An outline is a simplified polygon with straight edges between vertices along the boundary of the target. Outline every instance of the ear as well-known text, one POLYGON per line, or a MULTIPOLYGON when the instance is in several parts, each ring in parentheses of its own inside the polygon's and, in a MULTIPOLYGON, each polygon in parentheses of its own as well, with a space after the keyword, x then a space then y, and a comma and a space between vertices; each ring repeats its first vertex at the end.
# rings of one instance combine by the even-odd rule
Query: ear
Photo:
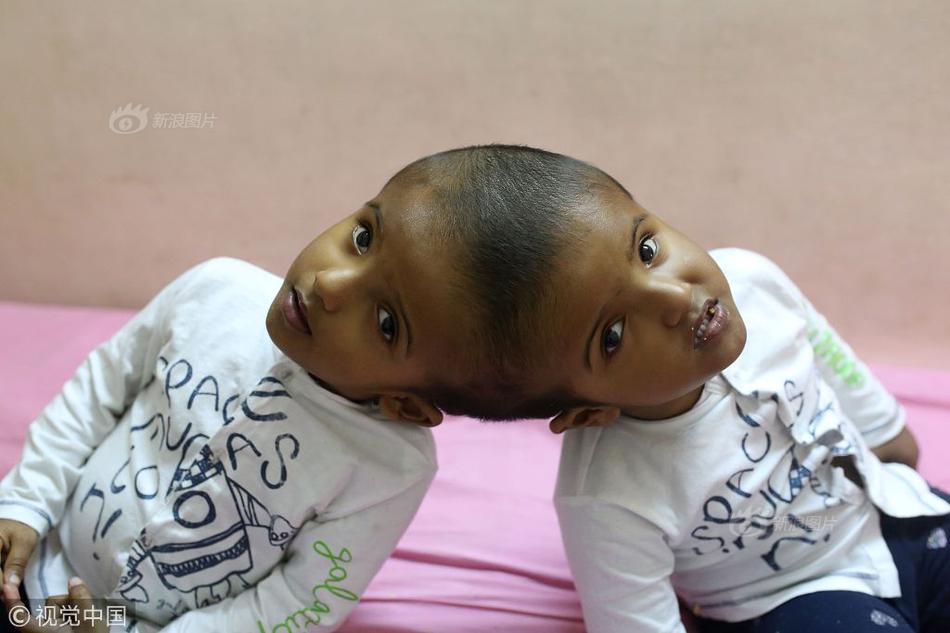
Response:
POLYGON ((619 407, 605 406, 603 407, 581 407, 569 409, 556 416, 548 425, 552 433, 559 434, 569 429, 582 428, 593 426, 607 426, 613 423, 620 415, 619 407))
POLYGON ((426 400, 412 394, 400 394, 398 395, 383 395, 379 397, 379 406, 384 415, 393 420, 405 422, 427 427, 436 427, 442 422, 442 412, 426 400))

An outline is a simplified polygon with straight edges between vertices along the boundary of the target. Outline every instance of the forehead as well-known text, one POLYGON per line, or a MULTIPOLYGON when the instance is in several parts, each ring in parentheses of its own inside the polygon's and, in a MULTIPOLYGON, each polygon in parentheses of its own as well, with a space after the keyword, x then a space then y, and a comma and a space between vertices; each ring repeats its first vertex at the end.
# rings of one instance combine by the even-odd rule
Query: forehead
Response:
POLYGON ((413 347, 424 355, 433 355, 448 363, 455 357, 463 358, 472 355, 462 348, 476 325, 456 267, 459 257, 459 245, 447 238, 444 215, 437 206, 435 191, 427 183, 404 179, 391 181, 372 202, 379 205, 385 254, 383 264, 384 272, 395 291, 400 295, 413 331, 413 347))
POLYGON ((424 181, 407 177, 398 177, 385 186, 372 202, 379 206, 383 230, 383 236, 387 244, 387 252, 398 260, 399 266, 427 278, 443 274, 451 253, 445 239, 444 218, 438 207, 434 188, 424 181))
POLYGON ((605 195, 596 203, 576 214, 571 239, 565 246, 558 264, 551 272, 551 280, 555 295, 553 300, 558 316, 552 333, 562 352, 577 348, 580 338, 586 344, 592 325, 601 318, 601 310, 626 290, 629 273, 628 253, 631 247, 635 220, 647 212, 629 198, 605 195))
POLYGON ((401 239, 417 240, 422 243, 414 245, 416 252, 437 245, 438 240, 434 239, 445 222, 443 215, 437 205, 436 189, 422 178, 405 175, 399 175, 389 182, 373 200, 382 210, 386 229, 392 227, 394 232, 398 232, 401 239))
POLYGON ((624 270, 632 242, 635 221, 648 213, 629 198, 612 195, 603 195, 581 209, 574 216, 574 225, 571 232, 572 237, 565 245, 560 265, 555 274, 560 275, 562 281, 576 283, 591 283, 601 286, 603 282, 614 278, 624 270))

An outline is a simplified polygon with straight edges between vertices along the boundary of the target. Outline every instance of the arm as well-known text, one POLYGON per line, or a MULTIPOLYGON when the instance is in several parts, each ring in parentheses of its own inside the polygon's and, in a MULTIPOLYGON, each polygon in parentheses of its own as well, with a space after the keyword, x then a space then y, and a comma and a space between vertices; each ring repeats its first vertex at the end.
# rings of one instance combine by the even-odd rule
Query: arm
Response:
POLYGON ((557 512, 568 559, 582 604, 586 628, 591 633, 623 633, 634 631, 645 633, 685 633, 676 597, 670 581, 674 565, 674 556, 659 528, 630 511, 616 505, 584 497, 557 499, 557 512))
POLYGON ((16 520, 34 529, 41 538, 61 519, 66 501, 74 489, 85 461, 116 425, 116 421, 151 377, 163 339, 164 321, 181 287, 194 279, 207 264, 200 264, 178 278, 162 291, 115 335, 92 352, 62 389, 30 426, 20 462, 0 481, 0 518, 16 520))
POLYGON ((815 351, 816 362, 824 379, 833 389, 844 412, 855 424, 871 448, 877 447, 897 437, 905 428, 905 410, 872 374, 866 366, 821 314, 802 295, 801 300, 808 322, 808 337, 815 351))
MULTIPOLYGON (((209 631, 226 631, 236 633, 254 633, 278 631, 336 631, 357 603, 364 590, 394 549, 416 512, 432 479, 426 477, 395 497, 356 513, 323 522, 315 520, 305 524, 289 545, 285 560, 255 586, 213 605, 187 612, 160 629, 162 633, 203 633, 209 631)), ((152 633, 159 630, 155 625, 140 621, 133 633, 152 633)))
POLYGON ((877 457, 884 462, 900 462, 916 469, 919 452, 916 441, 906 424, 906 412, 902 405, 881 384, 841 338, 822 315, 802 296, 803 305, 809 320, 808 333, 809 339, 815 349, 816 361, 825 380, 833 389, 844 412, 854 422, 877 457))
POLYGON ((882 460, 886 456, 913 466, 916 462, 916 454, 906 453, 904 449, 916 445, 905 425, 906 412, 895 397, 886 390, 854 352, 781 269, 769 260, 762 258, 783 291, 789 294, 807 322, 807 335, 815 353, 815 361, 823 378, 834 391, 842 410, 862 434, 867 443, 882 460))

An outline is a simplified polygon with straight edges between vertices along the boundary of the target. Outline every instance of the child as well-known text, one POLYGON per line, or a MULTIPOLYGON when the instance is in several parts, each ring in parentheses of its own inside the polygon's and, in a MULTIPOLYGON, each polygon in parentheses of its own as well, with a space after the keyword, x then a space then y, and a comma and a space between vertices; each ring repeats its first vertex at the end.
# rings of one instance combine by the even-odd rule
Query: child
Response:
POLYGON ((949 496, 930 487, 910 466, 881 460, 916 463, 916 446, 905 426, 904 412, 783 272, 762 256, 739 249, 706 252, 602 177, 602 186, 559 218, 564 234, 561 263, 551 269, 544 286, 557 288, 556 323, 546 313, 535 319, 547 333, 551 358, 534 371, 536 397, 521 410, 536 415, 556 414, 550 428, 565 435, 555 501, 567 552, 590 632, 683 632, 677 595, 714 631, 950 631, 949 496))
MULTIPOLYGON (((435 190, 469 201, 437 155, 416 162, 397 174, 371 202, 319 236, 297 256, 283 280, 240 260, 219 257, 198 265, 175 280, 110 340, 95 350, 31 426, 21 461, 0 483, 0 534, 4 587, 8 606, 16 606, 18 585, 33 599, 66 591, 67 580, 79 575, 93 596, 110 598, 135 609, 127 630, 283 632, 337 629, 394 547, 416 511, 437 467, 429 428, 440 423, 443 411, 492 417, 493 377, 481 378, 476 296, 466 271, 488 267, 466 241, 472 230, 467 208, 435 197, 435 190)), ((505 200, 487 181, 479 195, 505 200)))

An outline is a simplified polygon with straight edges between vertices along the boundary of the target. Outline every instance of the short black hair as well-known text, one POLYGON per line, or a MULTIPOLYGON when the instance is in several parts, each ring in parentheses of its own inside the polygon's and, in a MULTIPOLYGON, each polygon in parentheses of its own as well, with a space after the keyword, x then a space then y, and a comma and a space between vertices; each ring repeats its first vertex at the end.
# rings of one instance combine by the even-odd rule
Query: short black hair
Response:
POLYGON ((548 417, 578 402, 569 394, 557 390, 538 396, 525 395, 525 377, 537 364, 547 362, 540 350, 548 311, 543 309, 556 299, 548 276, 562 247, 573 238, 573 216, 580 208, 593 206, 606 189, 618 190, 632 199, 628 191, 607 173, 587 163, 564 155, 522 145, 489 144, 453 149, 428 156, 408 165, 392 178, 411 178, 425 183, 433 194, 441 231, 462 247, 456 270, 476 316, 480 359, 469 383, 462 385, 433 384, 424 396, 445 412, 492 420, 548 417))

